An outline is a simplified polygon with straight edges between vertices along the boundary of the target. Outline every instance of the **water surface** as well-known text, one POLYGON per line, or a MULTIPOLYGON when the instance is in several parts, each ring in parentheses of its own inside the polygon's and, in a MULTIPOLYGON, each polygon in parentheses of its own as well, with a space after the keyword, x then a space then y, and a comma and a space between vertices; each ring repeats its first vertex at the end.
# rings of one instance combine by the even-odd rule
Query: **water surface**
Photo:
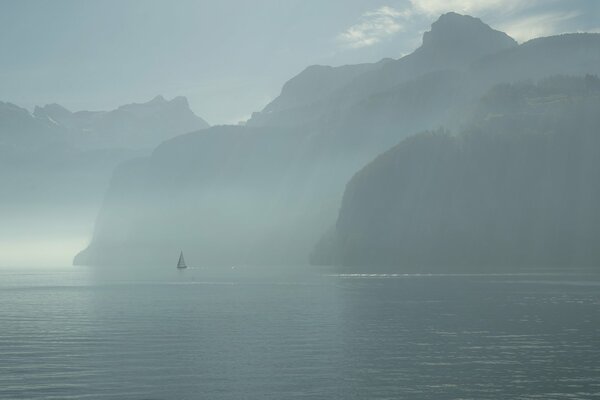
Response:
POLYGON ((336 274, 307 268, 303 273, 267 273, 242 267, 219 271, 200 268, 178 271, 170 267, 158 272, 145 269, 102 270, 76 267, 49 269, 0 269, 0 398, 5 399, 338 399, 533 399, 591 398, 600 396, 600 283, 596 276, 545 274, 521 275, 459 276, 336 274))

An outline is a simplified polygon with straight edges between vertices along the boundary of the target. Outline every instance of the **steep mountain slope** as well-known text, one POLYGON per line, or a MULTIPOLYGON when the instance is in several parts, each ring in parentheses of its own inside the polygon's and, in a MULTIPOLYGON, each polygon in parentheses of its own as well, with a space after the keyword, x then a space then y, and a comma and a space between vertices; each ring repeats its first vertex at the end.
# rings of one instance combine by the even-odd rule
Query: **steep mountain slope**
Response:
POLYGON ((266 125, 293 126, 301 124, 306 124, 317 119, 321 114, 322 101, 366 72, 378 69, 392 60, 384 59, 377 63, 369 64, 348 65, 337 67, 314 65, 307 68, 284 84, 280 95, 270 103, 260 112, 255 112, 247 123, 248 126, 262 126, 266 125))
POLYGON ((477 18, 451 13, 441 16, 424 35, 422 45, 412 53, 397 60, 385 59, 378 63, 333 68, 312 66, 284 85, 281 95, 270 104, 260 113, 255 113, 248 125, 289 125, 289 121, 309 121, 335 112, 341 108, 351 106, 378 92, 385 91, 431 72, 450 69, 460 70, 482 57, 515 47, 517 43, 505 33, 494 30, 477 18))
MULTIPOLYGON (((449 13, 434 24, 421 49, 401 59, 347 69, 315 68, 294 79, 303 84, 287 84, 281 96, 242 128, 218 127, 181 137, 160 146, 152 156, 121 168, 116 172, 90 246, 77 257, 76 262, 84 264, 109 264, 133 261, 148 264, 168 262, 177 248, 185 246, 198 262, 223 263, 265 263, 292 264, 305 263, 311 248, 327 227, 333 225, 345 185, 354 173, 379 154, 415 132, 442 126, 460 126, 474 110, 472 104, 493 85, 503 81, 502 69, 489 62, 492 57, 498 57, 498 65, 509 62, 526 65, 535 55, 537 43, 519 46, 504 34, 493 30, 474 18, 449 13), (303 88, 317 87, 342 70, 340 78, 314 94, 303 88), (445 36, 455 38, 449 42, 443 41, 445 36), (169 232, 168 239, 159 232, 169 232), (234 178, 229 174, 238 171, 234 178)), ((595 64, 600 46, 600 35, 573 35, 578 45, 567 45, 564 59, 543 60, 551 65, 537 72, 529 67, 518 79, 537 79, 545 77, 545 71, 570 73, 584 69, 589 73, 600 73, 600 64, 595 64)), ((559 38, 548 38, 541 42, 548 50, 559 38)))
POLYGON ((496 88, 483 98, 469 127, 458 137, 444 132, 424 133, 410 138, 379 157, 355 175, 347 186, 335 230, 322 240, 313 257, 314 262, 334 263, 350 266, 377 266, 400 271, 490 271, 535 268, 597 267, 600 260, 598 241, 600 234, 600 135, 600 79, 590 76, 584 78, 552 78, 538 84, 503 85, 496 88))

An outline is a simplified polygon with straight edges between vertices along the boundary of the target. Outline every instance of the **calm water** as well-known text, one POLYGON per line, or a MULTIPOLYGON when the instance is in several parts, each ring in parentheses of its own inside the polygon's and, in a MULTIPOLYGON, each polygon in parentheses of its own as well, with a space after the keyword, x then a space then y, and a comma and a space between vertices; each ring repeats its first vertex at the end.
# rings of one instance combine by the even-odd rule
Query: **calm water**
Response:
POLYGON ((233 270, 218 274, 202 269, 179 271, 170 268, 161 273, 100 271, 82 268, 65 268, 53 270, 0 270, 0 399, 11 399, 365 399, 551 399, 600 397, 600 283, 596 277, 580 275, 414 276, 345 276, 314 273, 257 277, 248 271, 233 270))

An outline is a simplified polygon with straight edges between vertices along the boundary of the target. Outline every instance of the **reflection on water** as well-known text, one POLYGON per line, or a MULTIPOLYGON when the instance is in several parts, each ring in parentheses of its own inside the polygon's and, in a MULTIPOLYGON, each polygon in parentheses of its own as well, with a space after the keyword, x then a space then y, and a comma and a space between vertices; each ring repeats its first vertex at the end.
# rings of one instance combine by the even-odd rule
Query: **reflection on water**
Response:
POLYGON ((595 276, 549 275, 442 276, 341 274, 298 272, 263 273, 242 266, 218 271, 203 269, 149 271, 144 269, 98 270, 72 267, 54 271, 0 270, 0 398, 231 399, 288 399, 298 398, 357 399, 396 398, 419 399, 465 398, 518 399, 588 398, 600 395, 600 287, 595 276))

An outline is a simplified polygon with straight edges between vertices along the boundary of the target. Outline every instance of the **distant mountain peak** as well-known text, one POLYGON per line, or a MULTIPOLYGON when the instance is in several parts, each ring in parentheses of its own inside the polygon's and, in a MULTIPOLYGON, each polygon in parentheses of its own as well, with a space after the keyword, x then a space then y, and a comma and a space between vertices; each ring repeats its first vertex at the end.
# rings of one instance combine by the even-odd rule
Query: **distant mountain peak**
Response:
POLYGON ((66 118, 70 118, 73 113, 61 105, 56 103, 50 103, 52 104, 47 104, 43 107, 35 106, 34 111, 32 115, 38 118, 47 119, 53 122, 57 122, 62 120, 66 118))
POLYGON ((160 94, 156 96, 151 100, 147 103, 155 104, 156 103, 165 103, 168 101, 160 94))
POLYGON ((184 96, 177 96, 170 101, 170 103, 187 108, 189 108, 189 106, 188 99, 184 96))
MULTIPOLYGON (((37 123, 49 123, 68 133, 70 142, 85 149, 98 148, 150 148, 177 135, 206 128, 210 125, 190 109, 187 99, 181 96, 176 97, 171 100, 166 100, 161 94, 150 100, 142 103, 130 103, 108 111, 79 111, 73 112, 58 104, 54 103, 35 107, 33 114, 37 123)), ((0 102, 0 126, 2 122, 2 114, 10 111, 15 115, 15 110, 29 117, 29 112, 16 106, 0 102)))
POLYGON ((56 103, 50 103, 52 104, 47 104, 42 107, 38 106, 35 106, 35 110, 40 112, 45 111, 52 111, 57 112, 72 113, 68 109, 61 105, 56 103))
POLYGON ((163 95, 158 95, 148 101, 141 103, 132 103, 124 105, 119 107, 119 109, 140 109, 149 108, 147 109, 163 108, 169 106, 168 108, 176 108, 189 109, 189 104, 187 98, 183 96, 179 96, 175 97, 171 100, 167 100, 163 95))
POLYGON ((424 33, 423 38, 422 51, 437 51, 465 53, 470 53, 477 54, 478 56, 497 52, 509 48, 517 46, 517 42, 505 33, 493 29, 478 18, 453 12, 449 12, 440 16, 431 26, 431 30, 424 33))

